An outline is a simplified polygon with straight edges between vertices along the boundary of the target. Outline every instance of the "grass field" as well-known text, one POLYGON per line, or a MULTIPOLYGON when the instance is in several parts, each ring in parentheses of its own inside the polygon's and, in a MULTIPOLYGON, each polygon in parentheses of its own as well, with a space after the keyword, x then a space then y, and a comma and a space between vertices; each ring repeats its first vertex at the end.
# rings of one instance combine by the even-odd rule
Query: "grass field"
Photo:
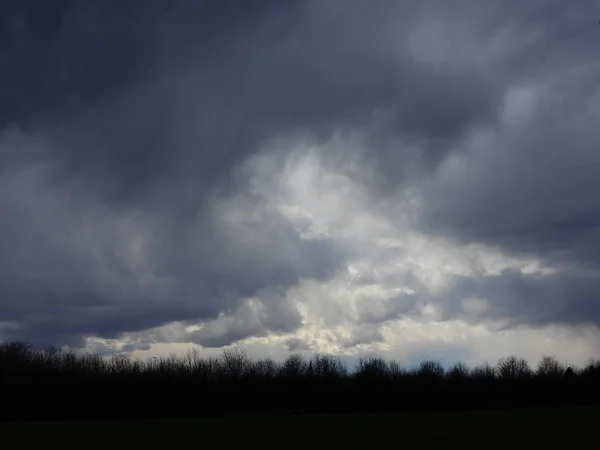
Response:
POLYGON ((417 445, 421 448, 436 448, 449 442, 455 442, 461 445, 485 446, 510 445, 515 448, 552 444, 571 445, 575 442, 597 442, 597 434, 593 435, 600 423, 600 408, 575 408, 569 409, 399 413, 395 414, 295 415, 268 417, 242 417, 124 421, 0 423, 0 435, 4 444, 1 448, 45 448, 50 445, 59 445, 63 448, 129 448, 133 445, 148 447, 171 445, 205 444, 211 447, 216 444, 226 444, 227 448, 242 446, 252 440, 262 448, 403 448, 405 444, 417 445))

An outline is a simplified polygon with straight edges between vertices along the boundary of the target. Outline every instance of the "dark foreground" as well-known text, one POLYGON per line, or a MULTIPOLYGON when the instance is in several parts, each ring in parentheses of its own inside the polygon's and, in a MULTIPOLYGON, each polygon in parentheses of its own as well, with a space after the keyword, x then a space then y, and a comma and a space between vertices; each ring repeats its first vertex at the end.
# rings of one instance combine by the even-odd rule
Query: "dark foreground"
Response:
POLYGON ((467 448, 508 448, 537 448, 541 445, 570 446, 576 443, 595 442, 597 429, 600 419, 600 407, 557 409, 397 413, 257 416, 186 419, 161 419, 139 420, 58 422, 0 423, 0 434, 4 448, 47 448, 52 445, 59 445, 63 448, 157 448, 165 445, 206 445, 209 449, 221 443, 227 448, 245 448, 247 444, 254 448, 338 448, 353 449, 406 448, 405 444, 416 445, 420 448, 437 448, 441 445, 455 443, 467 448))

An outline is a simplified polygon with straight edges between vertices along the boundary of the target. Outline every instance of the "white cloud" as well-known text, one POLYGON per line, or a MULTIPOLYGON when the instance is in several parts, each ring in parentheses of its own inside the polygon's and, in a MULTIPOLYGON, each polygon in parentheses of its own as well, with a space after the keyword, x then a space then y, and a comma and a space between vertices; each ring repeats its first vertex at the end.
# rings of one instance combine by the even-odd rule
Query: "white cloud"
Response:
MULTIPOLYGON (((296 224, 297 233, 310 240, 316 235, 325 235, 341 246, 348 258, 346 267, 329 280, 302 279, 284 293, 286 301, 296 306, 302 317, 302 326, 297 332, 268 335, 245 340, 262 339, 264 346, 281 344, 292 336, 312 351, 353 355, 359 352, 376 351, 407 361, 417 349, 433 345, 463 348, 468 353, 470 363, 479 363, 486 359, 496 360, 502 353, 521 352, 533 362, 539 355, 555 349, 558 356, 568 356, 579 363, 584 353, 567 353, 564 341, 582 345, 582 340, 564 330, 554 329, 496 331, 494 322, 486 322, 487 300, 483 298, 462 298, 462 310, 473 318, 480 318, 481 324, 469 324, 453 320, 441 322, 445 290, 455 277, 473 275, 494 276, 509 268, 528 273, 551 273, 540 260, 514 257, 481 245, 463 245, 447 239, 426 236, 410 227, 410 209, 387 209, 373 199, 366 184, 360 178, 351 176, 353 168, 359 165, 365 150, 359 146, 364 142, 355 136, 345 141, 336 135, 330 142, 306 144, 307 140, 286 142, 293 147, 288 159, 276 160, 267 150, 248 161, 244 169, 263 208, 277 211, 296 224), (520 344, 519 339, 527 339, 528 345, 520 344)), ((200 330, 227 333, 235 329, 261 330, 260 317, 265 311, 258 295, 257 304, 248 299, 239 310, 202 325, 200 330), (259 307, 248 309, 252 303, 259 307)), ((182 331, 179 340, 185 341, 191 334, 182 331)), ((234 207, 230 214, 239 214, 234 207)))

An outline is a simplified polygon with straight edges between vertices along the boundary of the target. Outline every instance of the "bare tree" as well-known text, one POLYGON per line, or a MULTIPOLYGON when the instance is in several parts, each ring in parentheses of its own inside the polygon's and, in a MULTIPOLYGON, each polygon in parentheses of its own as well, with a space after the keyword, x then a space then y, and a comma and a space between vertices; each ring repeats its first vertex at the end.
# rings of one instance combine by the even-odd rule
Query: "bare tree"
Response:
POLYGON ((401 377, 406 375, 405 371, 400 365, 397 361, 393 360, 388 363, 388 373, 391 379, 393 380, 397 380, 401 377))
POLYGON ((269 358, 267 358, 251 362, 248 368, 248 372, 250 372, 252 376, 265 379, 273 379, 276 375, 278 371, 278 366, 276 362, 269 358))
POLYGON ((306 374, 308 368, 307 364, 305 360, 301 354, 291 354, 283 364, 280 370, 281 375, 293 379, 298 379, 306 374))
POLYGON ((247 354, 246 350, 239 344, 235 344, 235 345, 224 349, 221 356, 224 371, 227 376, 238 378, 245 374, 249 369, 251 365, 251 361, 247 354))
POLYGON ((128 356, 124 354, 116 354, 111 357, 109 364, 109 370, 116 374, 123 374, 128 373, 132 366, 131 362, 128 356))
POLYGON ((440 362, 433 360, 425 360, 420 363, 418 367, 416 372, 417 376, 429 380, 439 380, 444 377, 445 372, 444 368, 440 362))
POLYGON ((591 358, 586 366, 581 369, 581 375, 586 379, 590 380, 600 378, 600 360, 591 358))
POLYGON ((523 358, 512 355, 510 356, 500 358, 497 364, 497 373, 501 381, 507 381, 511 382, 522 381, 530 378, 533 372, 530 367, 527 361, 523 358))
POLYGON ((474 381, 480 384, 482 383, 487 384, 495 381, 497 372, 496 369, 487 362, 483 364, 474 368, 470 372, 470 378, 474 381))
POLYGON ((375 357, 363 357, 361 356, 358 361, 355 373, 355 376, 361 379, 365 380, 382 379, 387 377, 389 373, 389 369, 387 363, 383 358, 375 357))
POLYGON ((340 359, 331 355, 316 354, 311 362, 312 364, 313 375, 321 378, 325 378, 329 379, 333 378, 337 378, 346 374, 347 372, 346 368, 340 359))
POLYGON ((450 368, 446 375, 449 380, 453 382, 462 382, 468 380, 470 374, 468 366, 463 362, 458 362, 450 368))
POLYGON ((536 376, 547 379, 558 379, 562 376, 566 369, 565 365, 557 360, 556 357, 544 355, 541 360, 538 364, 535 372, 536 376))

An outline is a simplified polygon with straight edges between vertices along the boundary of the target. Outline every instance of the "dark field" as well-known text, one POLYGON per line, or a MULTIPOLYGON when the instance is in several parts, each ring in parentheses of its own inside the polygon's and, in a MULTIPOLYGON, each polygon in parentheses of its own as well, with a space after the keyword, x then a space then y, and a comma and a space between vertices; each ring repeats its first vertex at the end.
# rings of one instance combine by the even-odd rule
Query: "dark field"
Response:
POLYGON ((595 442, 600 421, 600 408, 590 408, 484 411, 394 413, 386 414, 293 415, 188 419, 173 419, 73 422, 1 423, 0 428, 4 448, 46 448, 51 445, 85 448, 143 448, 168 445, 206 444, 212 446, 221 443, 237 447, 247 442, 254 448, 404 448, 404 444, 417 445, 421 448, 437 448, 445 443, 494 448, 498 445, 509 445, 513 448, 537 447, 541 444, 568 445, 578 442, 595 442))

